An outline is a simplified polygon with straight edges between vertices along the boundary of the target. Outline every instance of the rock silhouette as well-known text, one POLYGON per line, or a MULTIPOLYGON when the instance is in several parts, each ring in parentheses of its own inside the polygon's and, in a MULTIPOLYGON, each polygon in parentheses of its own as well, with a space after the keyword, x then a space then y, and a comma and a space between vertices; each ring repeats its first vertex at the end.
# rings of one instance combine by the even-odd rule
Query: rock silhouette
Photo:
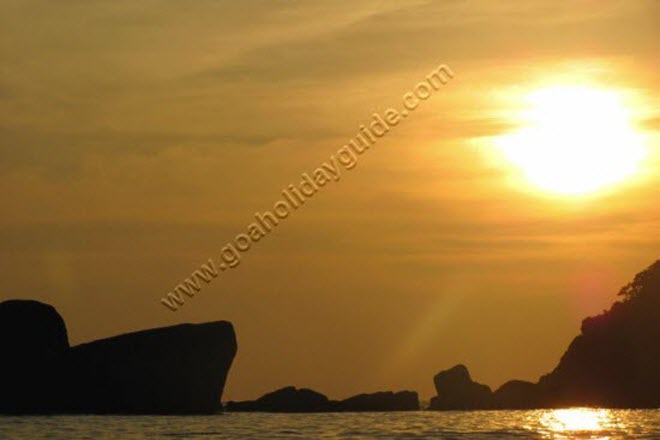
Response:
POLYGON ((226 378, 237 348, 233 326, 228 322, 214 322, 202 324, 186 324, 125 334, 69 348, 65 324, 61 317, 52 306, 33 301, 14 300, 0 303, 0 351, 4 355, 0 367, 0 413, 29 413, 168 414, 208 414, 222 410, 220 402, 226 378))
MULTIPOLYGON (((0 303, 0 413, 19 414, 52 413, 145 414, 209 414, 223 410, 220 401, 227 374, 237 350, 236 338, 231 323, 222 321, 202 324, 186 324, 131 333, 70 347, 65 322, 52 306, 35 301, 11 300, 0 303)), ((555 369, 535 383, 511 380, 494 392, 487 386, 473 381, 467 368, 463 364, 439 373, 433 378, 437 394, 431 401, 430 410, 521 409, 580 406, 594 406, 616 408, 660 408, 660 261, 656 261, 620 291, 621 300, 599 316, 584 319, 580 334, 573 341, 555 369)), ((338 402, 312 390, 286 387, 251 401, 227 403, 227 411, 310 412, 353 411, 399 411, 420 409, 417 393, 409 391, 361 394, 338 402)))
POLYGON ((330 400, 324 395, 315 391, 306 388, 298 389, 292 386, 288 386, 265 395, 254 401, 228 402, 226 406, 226 411, 241 412, 321 412, 328 411, 331 405, 330 400))
POLYGON ((520 381, 510 381, 492 394, 487 387, 473 382, 464 366, 458 366, 438 374, 434 380, 438 396, 433 398, 430 409, 445 410, 476 409, 519 409, 591 406, 614 408, 660 408, 660 261, 656 261, 619 292, 622 299, 600 315, 585 319, 582 324, 581 334, 575 338, 555 369, 540 379, 536 384, 520 381))
POLYGON ((65 376, 69 344, 65 322, 52 306, 34 301, 11 300, 0 303, 0 413, 13 413, 46 412, 54 410, 60 405, 60 398, 67 388, 61 385, 65 376))
POLYGON ((493 396, 493 402, 492 407, 500 409, 520 409, 537 408, 543 405, 539 394, 539 390, 536 384, 529 382, 517 380, 513 380, 506 383, 496 390, 493 396))
POLYGON ((583 320, 581 335, 575 338, 553 372, 541 378, 539 386, 546 402, 552 406, 593 405, 609 407, 642 408, 660 408, 660 261, 656 261, 653 265, 635 277, 633 281, 622 289, 619 294, 624 299, 614 304, 610 310, 600 315, 583 320))
POLYGON ((406 411, 419 409, 419 401, 417 393, 412 391, 390 392, 380 392, 369 394, 360 394, 341 401, 330 400, 325 395, 309 389, 299 389, 289 386, 267 394, 254 401, 228 402, 225 409, 229 412, 273 412, 296 413, 319 412, 355 412, 378 411, 406 411))
POLYGON ((431 400, 429 409, 440 410, 489 409, 492 405, 493 393, 489 387, 485 385, 479 384, 473 381, 467 369, 464 365, 458 365, 450 369, 439 373, 434 378, 434 384, 438 395, 431 400))
POLYGON ((339 411, 355 412, 378 411, 412 411, 420 409, 418 394, 412 391, 401 391, 399 392, 379 392, 368 394, 360 394, 338 402, 339 411))

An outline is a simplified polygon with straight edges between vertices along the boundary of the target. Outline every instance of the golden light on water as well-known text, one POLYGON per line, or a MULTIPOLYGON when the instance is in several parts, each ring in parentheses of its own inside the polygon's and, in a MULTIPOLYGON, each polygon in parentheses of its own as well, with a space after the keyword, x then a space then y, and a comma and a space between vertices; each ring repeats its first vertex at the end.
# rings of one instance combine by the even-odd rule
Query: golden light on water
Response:
POLYGON ((555 432, 578 431, 598 431, 603 429, 608 420, 608 410, 578 409, 562 409, 553 411, 545 415, 542 423, 555 432))
POLYGON ((532 185, 546 192, 564 195, 579 195, 592 193, 624 181, 635 175, 647 154, 647 150, 642 134, 635 129, 631 114, 620 94, 613 90, 601 89, 584 86, 560 86, 537 89, 525 97, 525 107, 517 117, 516 123, 522 126, 518 131, 496 138, 495 144, 509 162, 515 166, 532 185))
POLYGON ((610 439, 610 433, 624 428, 619 419, 615 416, 611 410, 605 409, 581 408, 573 408, 569 409, 560 409, 543 412, 539 421, 543 432, 552 438, 575 438, 610 439))

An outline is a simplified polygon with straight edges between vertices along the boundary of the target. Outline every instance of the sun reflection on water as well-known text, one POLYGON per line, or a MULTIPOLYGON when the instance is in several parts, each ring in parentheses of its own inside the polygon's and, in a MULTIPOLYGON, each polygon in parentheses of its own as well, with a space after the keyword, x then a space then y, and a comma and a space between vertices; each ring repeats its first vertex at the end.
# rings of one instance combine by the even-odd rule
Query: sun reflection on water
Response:
POLYGON ((610 439, 609 432, 618 425, 610 410, 604 409, 578 408, 573 408, 569 409, 561 409, 544 412, 540 417, 540 423, 545 431, 552 438, 573 438, 610 439))

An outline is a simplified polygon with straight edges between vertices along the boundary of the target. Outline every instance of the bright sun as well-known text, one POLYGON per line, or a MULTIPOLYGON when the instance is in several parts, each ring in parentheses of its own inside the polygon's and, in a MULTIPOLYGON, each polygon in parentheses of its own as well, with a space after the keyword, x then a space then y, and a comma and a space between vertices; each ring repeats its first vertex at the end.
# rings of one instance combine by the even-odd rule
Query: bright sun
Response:
POLYGON ((529 181, 544 191, 567 195, 577 195, 590 193, 622 181, 635 173, 647 153, 641 136, 631 125, 630 117, 618 94, 612 91, 581 87, 564 87, 539 89, 527 96, 528 106, 519 117, 523 127, 515 133, 498 138, 495 142, 508 160, 518 167, 529 181))

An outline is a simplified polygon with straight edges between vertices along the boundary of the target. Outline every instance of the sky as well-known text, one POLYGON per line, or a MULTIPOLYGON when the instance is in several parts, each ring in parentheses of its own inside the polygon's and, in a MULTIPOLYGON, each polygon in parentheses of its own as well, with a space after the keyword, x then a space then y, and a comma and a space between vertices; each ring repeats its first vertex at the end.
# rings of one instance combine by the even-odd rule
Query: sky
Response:
MULTIPOLYGON (((231 320, 240 345, 223 398, 245 400, 286 385, 309 387, 336 398, 380 390, 416 389, 424 399, 433 395, 432 375, 461 362, 468 366, 474 378, 495 388, 511 378, 534 380, 553 369, 585 317, 609 308, 619 288, 659 257, 660 197, 659 29, 660 5, 657 1, 371 1, 112 1, 58 2, 0 0, 0 203, 0 272, 3 282, 0 299, 29 298, 52 303, 65 318, 72 344, 125 332, 186 322, 231 320), (538 89, 577 86, 615 94, 647 152, 634 173, 616 184, 588 194, 568 196, 540 190, 496 146, 522 126, 526 95, 538 89), (456 76, 365 154, 355 168, 311 199, 244 256, 239 266, 221 276, 174 313, 161 306, 159 299, 252 222, 254 213, 270 209, 288 183, 295 183, 344 145, 374 113, 401 106, 402 97, 439 65, 449 65, 456 76)), ((550 170, 555 181, 562 180, 562 166, 550 170)), ((595 146, 588 153, 596 158, 603 153, 595 146)))

